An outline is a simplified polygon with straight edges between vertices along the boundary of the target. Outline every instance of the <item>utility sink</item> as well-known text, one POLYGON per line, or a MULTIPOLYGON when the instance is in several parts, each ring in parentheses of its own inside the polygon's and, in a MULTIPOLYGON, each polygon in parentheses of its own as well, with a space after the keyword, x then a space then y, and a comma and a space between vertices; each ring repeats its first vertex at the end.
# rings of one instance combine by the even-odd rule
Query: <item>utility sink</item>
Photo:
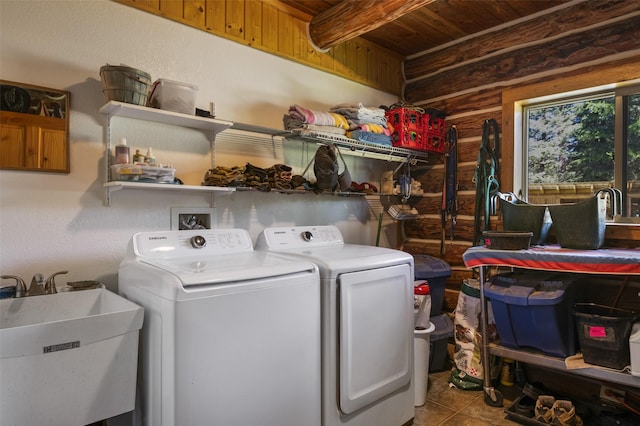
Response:
POLYGON ((0 421, 2 426, 35 424, 64 425, 87 425, 134 409, 138 351, 138 335, 143 323, 143 308, 106 289, 96 289, 0 300, 0 421))

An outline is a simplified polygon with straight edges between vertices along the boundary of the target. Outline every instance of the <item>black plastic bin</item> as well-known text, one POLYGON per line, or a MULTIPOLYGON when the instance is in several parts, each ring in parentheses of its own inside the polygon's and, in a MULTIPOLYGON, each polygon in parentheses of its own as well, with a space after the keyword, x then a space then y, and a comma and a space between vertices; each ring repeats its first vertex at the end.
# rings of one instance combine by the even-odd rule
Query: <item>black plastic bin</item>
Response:
POLYGON ((430 336, 429 372, 436 372, 443 371, 449 368, 448 359, 448 348, 449 338, 453 336, 454 330, 453 322, 451 320, 445 313, 431 318, 431 322, 435 325, 435 329, 430 336))
POLYGON ((579 340, 585 362, 618 370, 625 368, 630 362, 629 338, 633 324, 639 317, 635 312, 591 303, 576 303, 573 312, 575 316, 579 340))
POLYGON ((442 311, 447 278, 451 275, 451 268, 448 263, 441 259, 426 255, 414 255, 414 276, 415 280, 426 280, 429 285, 431 297, 431 307, 430 316, 433 317, 440 315, 442 311))

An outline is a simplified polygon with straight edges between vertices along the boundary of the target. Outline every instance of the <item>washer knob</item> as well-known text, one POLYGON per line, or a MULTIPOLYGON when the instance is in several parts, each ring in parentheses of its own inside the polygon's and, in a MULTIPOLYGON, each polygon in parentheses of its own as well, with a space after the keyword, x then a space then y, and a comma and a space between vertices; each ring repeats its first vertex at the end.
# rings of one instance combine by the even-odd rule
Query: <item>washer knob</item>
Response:
POLYGON ((314 236, 313 236, 312 232, 308 231, 305 231, 301 233, 303 240, 309 242, 312 240, 313 240, 314 236))
POLYGON ((203 236, 197 235, 192 237, 190 241, 193 248, 200 249, 206 246, 206 240, 203 236))

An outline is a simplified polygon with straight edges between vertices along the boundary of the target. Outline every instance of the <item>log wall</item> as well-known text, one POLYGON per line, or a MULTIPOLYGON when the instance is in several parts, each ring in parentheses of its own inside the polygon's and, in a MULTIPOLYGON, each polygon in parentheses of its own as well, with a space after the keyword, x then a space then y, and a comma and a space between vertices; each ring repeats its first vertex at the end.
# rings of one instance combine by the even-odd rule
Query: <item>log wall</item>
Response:
MULTIPOLYGON (((463 279, 472 275, 464 266, 460 255, 472 245, 475 186, 472 181, 480 145, 484 120, 494 118, 501 126, 501 191, 513 190, 513 102, 537 96, 640 78, 640 3, 624 1, 586 1, 568 3, 565 8, 554 10, 497 30, 481 33, 407 59, 404 67, 406 79, 403 97, 408 103, 426 108, 436 108, 447 112, 447 128, 455 124, 458 130, 459 179, 458 208, 459 213, 452 237, 447 225, 444 255, 440 253, 440 239, 442 234, 439 213, 444 175, 443 157, 432 156, 429 167, 423 168, 414 176, 429 193, 416 207, 420 213, 419 220, 404 223, 405 241, 402 249, 413 254, 427 254, 442 258, 452 266, 452 275, 447 284, 449 290, 458 290, 463 279)), ((606 232, 613 245, 639 246, 640 231, 630 227, 626 229, 616 226, 606 232)), ((447 291, 447 308, 454 308, 457 298, 456 292, 447 291)), ((500 226, 497 217, 491 217, 492 229, 500 226)))

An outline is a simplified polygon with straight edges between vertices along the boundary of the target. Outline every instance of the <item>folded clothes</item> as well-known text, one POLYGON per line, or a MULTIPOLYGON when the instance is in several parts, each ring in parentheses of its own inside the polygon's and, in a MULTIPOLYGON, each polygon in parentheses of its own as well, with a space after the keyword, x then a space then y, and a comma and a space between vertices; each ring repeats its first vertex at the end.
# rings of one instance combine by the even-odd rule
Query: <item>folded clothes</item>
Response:
POLYGON ((285 128, 288 129, 299 128, 299 124, 312 124, 320 126, 331 126, 347 130, 350 126, 345 117, 339 114, 332 112, 327 112, 308 109, 300 105, 296 104, 290 106, 287 114, 290 118, 285 120, 285 128), (294 127, 290 127, 293 123, 298 124, 294 127))
POLYGON ((365 123, 359 125, 360 130, 367 132, 373 133, 382 134, 389 136, 392 134, 392 130, 390 128, 382 126, 377 124, 369 123, 365 123))
POLYGON ((388 135, 376 133, 369 132, 361 130, 356 130, 347 134, 347 136, 358 141, 371 143, 388 146, 392 146, 392 137, 388 135))
POLYGON ((366 107, 361 103, 356 105, 340 104, 330 108, 330 112, 338 113, 344 116, 353 123, 358 124, 367 124, 365 123, 375 124, 383 126, 387 126, 387 121, 384 109, 377 107, 366 107))
POLYGON ((345 135, 347 131, 345 129, 331 126, 318 125, 312 124, 304 124, 301 128, 306 130, 311 131, 322 133, 327 133, 339 135, 345 135))

